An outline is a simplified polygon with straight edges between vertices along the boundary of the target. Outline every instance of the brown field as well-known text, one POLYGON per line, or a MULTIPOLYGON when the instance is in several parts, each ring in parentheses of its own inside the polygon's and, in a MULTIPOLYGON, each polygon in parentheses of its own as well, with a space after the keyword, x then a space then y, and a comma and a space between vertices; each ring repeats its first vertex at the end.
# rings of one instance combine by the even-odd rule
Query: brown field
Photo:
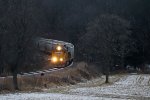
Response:
MULTIPOLYGON (((100 72, 99 74, 96 68, 98 68, 97 67, 93 65, 88 65, 87 63, 82 62, 74 64, 74 66, 69 68, 65 68, 61 70, 57 71, 47 74, 45 72, 45 74, 41 76, 41 75, 22 76, 18 76, 18 82, 20 90, 25 91, 32 90, 36 90, 36 91, 41 89, 42 88, 47 88, 59 86, 66 85, 72 85, 77 83, 80 82, 84 81, 85 79, 88 80, 94 77, 96 77, 100 75, 100 72)), ((1 90, 13 90, 13 84, 12 77, 8 76, 10 77, 0 78, 0 86, 1 90)))

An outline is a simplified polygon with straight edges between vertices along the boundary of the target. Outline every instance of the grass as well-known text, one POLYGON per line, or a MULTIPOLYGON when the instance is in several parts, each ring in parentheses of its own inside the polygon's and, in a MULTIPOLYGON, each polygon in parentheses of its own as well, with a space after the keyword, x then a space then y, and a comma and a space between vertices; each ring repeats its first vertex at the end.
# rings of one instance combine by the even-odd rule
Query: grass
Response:
MULTIPOLYGON (((99 75, 98 70, 97 72, 96 66, 92 65, 88 65, 88 64, 84 62, 82 62, 74 64, 74 66, 69 68, 65 68, 65 69, 50 73, 51 74, 46 74, 43 76, 38 75, 32 76, 26 77, 28 76, 22 76, 18 77, 18 82, 20 90, 25 91, 33 91, 37 90, 38 91, 43 88, 51 88, 59 86, 62 86, 73 85, 77 83, 82 82, 85 80, 89 80, 99 75)), ((4 89, 9 90, 13 90, 12 79, 13 78, 5 78, 5 81, 3 81, 4 89)), ((55 89, 51 91, 54 92, 63 92, 60 90, 58 91, 58 88, 56 91, 55 89)))

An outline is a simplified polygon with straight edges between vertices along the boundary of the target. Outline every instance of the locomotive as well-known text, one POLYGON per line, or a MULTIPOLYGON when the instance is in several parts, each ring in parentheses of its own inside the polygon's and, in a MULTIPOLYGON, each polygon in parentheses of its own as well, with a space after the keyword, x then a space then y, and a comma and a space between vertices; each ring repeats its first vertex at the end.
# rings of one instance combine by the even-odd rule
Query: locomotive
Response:
POLYGON ((74 55, 74 45, 70 43, 62 41, 55 40, 51 39, 39 38, 37 40, 37 44, 40 51, 43 52, 49 56, 45 59, 47 59, 49 63, 49 65, 57 67, 65 67, 73 63, 74 55))

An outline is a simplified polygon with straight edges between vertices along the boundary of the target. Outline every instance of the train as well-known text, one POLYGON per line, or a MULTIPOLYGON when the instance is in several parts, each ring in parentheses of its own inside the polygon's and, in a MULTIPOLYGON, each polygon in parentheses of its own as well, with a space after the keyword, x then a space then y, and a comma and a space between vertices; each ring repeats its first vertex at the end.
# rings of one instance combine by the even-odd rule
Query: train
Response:
POLYGON ((51 39, 41 38, 37 38, 36 41, 36 43, 40 51, 40 52, 44 52, 44 53, 49 56, 46 58, 49 63, 50 66, 57 67, 66 67, 73 63, 74 57, 74 45, 70 43, 62 41, 51 39))

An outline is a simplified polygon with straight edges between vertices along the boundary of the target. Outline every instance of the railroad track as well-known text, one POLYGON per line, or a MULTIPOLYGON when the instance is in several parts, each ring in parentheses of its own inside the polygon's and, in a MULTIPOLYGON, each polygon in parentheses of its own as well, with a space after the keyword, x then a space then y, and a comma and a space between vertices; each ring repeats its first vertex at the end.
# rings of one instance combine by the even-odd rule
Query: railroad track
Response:
MULTIPOLYGON (((49 74, 53 72, 63 70, 65 68, 73 66, 73 61, 71 64, 66 67, 62 68, 53 68, 46 70, 40 70, 38 71, 25 73, 17 74, 18 77, 25 76, 35 76, 36 75, 41 76, 47 74, 49 74)), ((5 76, 8 77, 14 77, 12 76, 5 76)), ((4 77, 0 77, 1 78, 6 78, 4 77)))
MULTIPOLYGON (((65 68, 69 68, 69 67, 73 66, 73 61, 70 65, 63 68, 53 68, 46 70, 40 70, 38 71, 25 73, 17 74, 18 82, 19 86, 23 86, 21 84, 23 83, 21 83, 24 78, 26 79, 27 78, 28 79, 29 77, 32 81, 33 78, 33 82, 36 78, 37 79, 35 83, 35 87, 37 84, 38 80, 39 80, 45 77, 45 76, 49 76, 49 74, 51 74, 53 72, 59 71, 65 69, 65 68)), ((7 76, 5 77, 0 77, 0 90, 2 90, 6 88, 14 89, 13 88, 13 84, 12 86, 13 83, 12 78, 13 80, 13 76, 7 76)))

